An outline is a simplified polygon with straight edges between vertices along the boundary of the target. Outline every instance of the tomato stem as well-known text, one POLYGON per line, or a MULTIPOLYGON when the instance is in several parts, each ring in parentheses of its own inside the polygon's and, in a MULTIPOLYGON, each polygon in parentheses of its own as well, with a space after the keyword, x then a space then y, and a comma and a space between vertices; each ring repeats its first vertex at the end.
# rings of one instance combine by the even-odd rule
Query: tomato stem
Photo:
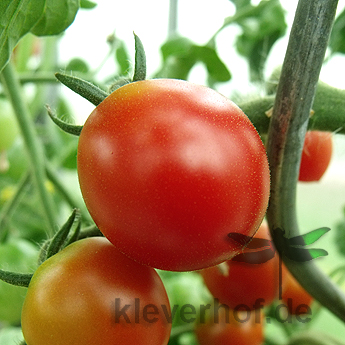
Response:
MULTIPOLYGON (((314 101, 312 107, 314 114, 310 118, 308 124, 308 129, 335 132, 341 134, 345 134, 345 129, 344 125, 345 121, 345 90, 336 88, 320 81, 317 86, 314 101)), ((250 119, 260 134, 267 134, 270 120, 266 113, 269 110, 273 107, 275 99, 275 95, 268 95, 268 96, 256 98, 246 101, 238 103, 238 105, 250 119)))
MULTIPOLYGON (((267 150, 271 171, 271 196, 267 214, 268 223, 273 237, 277 229, 284 229, 287 238, 295 237, 300 235, 296 213, 296 187, 298 178, 301 155, 311 109, 320 71, 322 65, 337 7, 337 0, 299 0, 278 87, 268 134, 267 150)), ((282 256, 284 263, 299 282, 312 296, 342 320, 345 321, 345 297, 341 290, 324 274, 320 270, 313 261, 297 262, 287 258, 281 243, 275 243, 277 249, 282 256)))
POLYGON ((36 185, 48 226, 48 233, 53 234, 55 227, 55 212, 52 198, 45 186, 46 177, 45 170, 45 157, 42 145, 39 140, 35 132, 34 124, 31 119, 29 111, 24 101, 20 84, 15 71, 11 63, 8 63, 3 70, 1 76, 2 82, 12 104, 14 110, 30 157, 33 179, 36 185))

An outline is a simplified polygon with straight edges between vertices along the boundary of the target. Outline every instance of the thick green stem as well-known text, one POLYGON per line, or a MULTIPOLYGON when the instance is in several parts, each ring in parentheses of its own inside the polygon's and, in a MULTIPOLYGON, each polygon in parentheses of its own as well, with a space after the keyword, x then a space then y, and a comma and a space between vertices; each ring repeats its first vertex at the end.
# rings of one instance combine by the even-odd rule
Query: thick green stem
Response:
MULTIPOLYGON (((273 238, 275 233, 279 228, 284 230, 287 238, 295 237, 300 235, 296 213, 296 188, 298 177, 301 154, 318 79, 334 18, 338 0, 300 0, 297 8, 279 83, 268 135, 267 149, 271 172, 271 194, 267 217, 273 238)), ((280 243, 275 243, 278 251, 282 256, 284 263, 304 288, 318 301, 345 322, 345 296, 341 291, 317 266, 314 261, 298 262, 288 259, 284 254, 284 250, 280 243)))
POLYGON ((31 118, 26 104, 25 103, 20 84, 13 66, 9 62, 2 72, 2 83, 6 90, 15 112, 22 134, 24 139, 31 164, 32 176, 37 188, 48 226, 47 231, 51 234, 53 233, 56 225, 54 207, 51 195, 50 195, 45 186, 46 177, 45 170, 45 158, 42 145, 39 141, 31 118))
MULTIPOLYGON (((319 82, 316 89, 315 98, 312 106, 313 114, 310 118, 308 124, 308 130, 320 130, 345 134, 345 90, 335 88, 322 82, 319 82)), ((247 101, 238 103, 239 106, 250 119, 260 134, 267 134, 270 120, 266 113, 268 111, 273 107, 275 100, 275 95, 269 95, 269 96, 257 98, 247 101)))

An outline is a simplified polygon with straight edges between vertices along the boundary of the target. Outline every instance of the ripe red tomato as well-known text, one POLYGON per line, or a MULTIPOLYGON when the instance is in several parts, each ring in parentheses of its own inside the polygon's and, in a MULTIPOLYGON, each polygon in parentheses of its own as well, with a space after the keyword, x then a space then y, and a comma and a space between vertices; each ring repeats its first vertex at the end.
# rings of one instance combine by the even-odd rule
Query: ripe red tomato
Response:
POLYGON ((77 344, 112 345, 118 344, 129 345, 137 344, 146 345, 166 345, 169 339, 171 326, 165 314, 170 315, 170 306, 164 286, 158 275, 153 268, 141 265, 130 259, 121 253, 105 238, 89 238, 75 242, 47 260, 37 269, 30 283, 22 311, 22 328, 24 337, 28 345, 73 345, 77 344))
POLYGON ((299 176, 299 181, 303 181, 307 182, 312 181, 319 181, 324 174, 328 167, 331 159, 332 153, 332 134, 328 132, 316 131, 309 131, 306 133, 305 140, 302 155, 299 176))
MULTIPOLYGON (((244 250, 244 254, 251 253, 251 258, 254 254, 254 260, 256 259, 257 264, 237 261, 233 261, 238 257, 234 258, 221 264, 222 268, 217 266, 205 269, 200 272, 204 279, 205 283, 212 295, 222 303, 228 305, 232 310, 243 303, 248 309, 262 308, 263 305, 269 305, 278 297, 279 279, 279 257, 273 246, 272 242, 265 248, 259 248, 254 251, 247 249, 244 250)), ((271 239, 266 221, 260 227, 253 239, 258 239, 271 240, 271 239)))
POLYGON ((211 89, 184 81, 168 79, 140 81, 123 86, 112 93, 91 113, 82 130, 79 141, 77 162, 81 190, 87 207, 96 224, 106 237, 121 251, 139 262, 161 269, 176 271, 190 271, 214 265, 234 256, 242 248, 227 240, 228 232, 236 232, 252 236, 260 224, 265 213, 269 195, 269 170, 265 149, 257 132, 248 118, 234 103, 211 89))
POLYGON ((245 311, 237 311, 221 307, 215 312, 210 313, 206 315, 205 322, 198 323, 195 329, 195 332, 199 345, 211 345, 215 344, 228 345, 259 345, 263 344, 264 339, 263 314, 261 310, 253 311, 249 312, 245 311))
POLYGON ((310 311, 310 309, 308 310, 314 299, 298 282, 287 269, 284 265, 283 267, 282 288, 282 301, 287 305, 289 313, 292 315, 299 315, 310 311))

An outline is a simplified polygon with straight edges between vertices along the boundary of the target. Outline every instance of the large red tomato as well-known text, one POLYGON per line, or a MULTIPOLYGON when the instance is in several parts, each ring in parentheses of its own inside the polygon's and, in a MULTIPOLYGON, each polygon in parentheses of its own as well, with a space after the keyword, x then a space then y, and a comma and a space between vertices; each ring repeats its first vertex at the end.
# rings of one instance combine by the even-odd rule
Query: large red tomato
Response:
POLYGON ((160 79, 135 82, 119 88, 98 105, 88 118, 81 132, 78 150, 78 172, 81 190, 87 207, 97 226, 110 241, 125 254, 142 263, 161 269, 180 271, 194 270, 217 264, 234 256, 242 248, 227 240, 228 232, 236 232, 252 236, 259 226, 265 213, 269 195, 269 169, 265 150, 259 135, 246 115, 232 102, 212 89, 179 80, 160 79))
POLYGON ((114 247, 107 239, 99 237, 80 240, 68 246, 62 251, 46 260, 35 272, 29 286, 22 311, 22 328, 24 337, 28 345, 72 345, 80 344, 105 345, 131 345, 135 344, 146 345, 166 345, 169 340, 171 326, 169 322, 170 308, 168 297, 162 282, 153 268, 141 265, 125 256, 114 247))
POLYGON ((218 266, 205 269, 200 272, 204 279, 205 283, 212 295, 222 303, 227 305, 233 309, 243 304, 249 309, 261 308, 265 305, 269 305, 278 297, 279 277, 279 259, 278 254, 270 241, 271 239, 267 224, 266 222, 261 225, 253 240, 262 242, 267 241, 265 247, 254 249, 245 249, 244 254, 240 254, 243 260, 234 261, 240 256, 236 256, 231 260, 222 263, 223 271, 218 266), (247 258, 254 262, 250 263, 243 261, 247 258))

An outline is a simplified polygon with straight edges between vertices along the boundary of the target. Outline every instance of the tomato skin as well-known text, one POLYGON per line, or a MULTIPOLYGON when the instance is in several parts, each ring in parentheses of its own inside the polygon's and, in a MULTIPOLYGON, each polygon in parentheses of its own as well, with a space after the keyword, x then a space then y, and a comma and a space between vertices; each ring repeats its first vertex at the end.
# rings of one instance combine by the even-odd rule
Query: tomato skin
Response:
POLYGON ((324 174, 328 167, 331 160, 332 152, 333 148, 332 139, 332 134, 328 132, 316 131, 308 131, 306 134, 303 149, 299 174, 299 181, 309 182, 314 181, 319 181, 324 174))
MULTIPOLYGON (((263 263, 256 264, 252 264, 244 262, 239 262, 230 260, 223 263, 227 272, 222 272, 219 267, 212 267, 200 271, 206 285, 212 295, 222 303, 233 309, 242 304, 251 309, 260 308, 264 305, 269 305, 278 297, 279 277, 279 258, 277 253, 275 252, 273 258, 263 263)), ((268 227, 265 221, 260 227, 254 238, 267 239, 271 240, 268 227)), ((272 243, 270 250, 275 251, 275 250, 272 243)), ((252 251, 245 249, 244 253, 252 251)))
MULTIPOLYGON (((143 319, 143 311, 146 306, 152 304, 160 308, 163 304, 170 315, 170 308, 168 297, 162 282, 154 269, 137 263, 122 254, 106 238, 88 238, 75 242, 44 262, 36 271, 30 283, 22 312, 22 327, 25 340, 28 345, 44 345, 107 344, 111 345, 120 344, 164 345, 168 343, 171 326, 160 309, 156 322, 150 323, 143 319), (140 300, 139 320, 135 320, 135 298, 140 300), (127 304, 131 306, 125 310, 130 322, 127 322, 120 312, 127 304), (116 308, 116 299, 119 303, 117 315, 116 308)), ((154 317, 149 315, 149 319, 154 317)))
POLYGON ((222 307, 217 311, 218 315, 218 319, 216 323, 214 313, 209 313, 206 317, 206 322, 200 323, 195 327, 195 332, 199 345, 211 345, 215 344, 228 345, 261 345, 264 341, 263 318, 262 311, 253 311, 248 314, 246 312, 230 310, 226 311, 222 307), (228 311, 229 319, 225 318, 228 311))
POLYGON ((267 208, 269 192, 269 171, 266 153, 260 137, 248 118, 234 103, 211 89, 180 80, 161 79, 140 81, 126 85, 116 90, 93 111, 87 120, 80 135, 77 158, 79 182, 86 205, 96 224, 106 237, 121 251, 135 260, 159 269, 175 271, 189 271, 215 265, 235 255, 241 249, 227 240, 227 234, 232 230, 252 236, 260 224, 267 208))

